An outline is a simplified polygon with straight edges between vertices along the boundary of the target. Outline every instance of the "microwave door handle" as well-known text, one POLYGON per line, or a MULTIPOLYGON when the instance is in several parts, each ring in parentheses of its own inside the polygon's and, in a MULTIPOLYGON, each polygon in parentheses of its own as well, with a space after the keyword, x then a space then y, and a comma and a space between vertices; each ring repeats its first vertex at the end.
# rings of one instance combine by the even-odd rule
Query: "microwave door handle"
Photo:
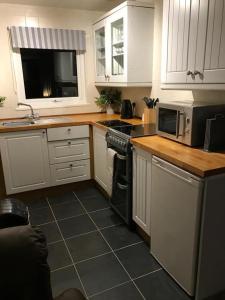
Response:
MULTIPOLYGON (((176 131, 176 138, 178 139, 181 134, 180 133, 180 118, 182 114, 184 117, 184 113, 182 113, 179 111, 177 111, 177 116, 176 131)), ((185 123, 184 118, 183 119, 183 134, 184 132, 185 123)))
POLYGON ((179 136, 180 124, 180 111, 177 111, 177 115, 176 130, 176 137, 178 140, 179 136))

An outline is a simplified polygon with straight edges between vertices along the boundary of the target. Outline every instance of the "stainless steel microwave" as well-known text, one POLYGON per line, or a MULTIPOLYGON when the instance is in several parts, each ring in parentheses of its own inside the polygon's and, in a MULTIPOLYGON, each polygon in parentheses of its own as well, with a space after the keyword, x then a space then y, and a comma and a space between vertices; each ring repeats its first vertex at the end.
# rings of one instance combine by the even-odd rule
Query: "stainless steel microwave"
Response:
POLYGON ((172 102, 161 102, 157 104, 157 108, 156 129, 158 135, 165 137, 184 144, 191 146, 202 146, 204 143, 206 123, 206 119, 214 117, 219 114, 225 115, 225 105, 222 104, 218 105, 213 105, 202 103, 188 104, 190 103, 179 102, 174 101, 172 102))

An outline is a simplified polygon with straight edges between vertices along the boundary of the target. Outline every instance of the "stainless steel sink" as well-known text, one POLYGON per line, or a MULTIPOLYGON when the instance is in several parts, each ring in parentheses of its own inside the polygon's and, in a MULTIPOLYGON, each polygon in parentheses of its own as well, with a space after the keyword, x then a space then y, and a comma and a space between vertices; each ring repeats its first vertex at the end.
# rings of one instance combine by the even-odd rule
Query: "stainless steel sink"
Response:
POLYGON ((31 120, 20 120, 16 121, 5 121, 0 123, 1 127, 2 126, 8 127, 27 126, 35 124, 35 122, 31 120))
POLYGON ((69 117, 45 117, 47 118, 43 118, 32 120, 23 119, 19 120, 15 120, 0 122, 0 126, 9 127, 20 127, 34 125, 46 125, 54 123, 68 123, 72 121, 73 120, 69 117))

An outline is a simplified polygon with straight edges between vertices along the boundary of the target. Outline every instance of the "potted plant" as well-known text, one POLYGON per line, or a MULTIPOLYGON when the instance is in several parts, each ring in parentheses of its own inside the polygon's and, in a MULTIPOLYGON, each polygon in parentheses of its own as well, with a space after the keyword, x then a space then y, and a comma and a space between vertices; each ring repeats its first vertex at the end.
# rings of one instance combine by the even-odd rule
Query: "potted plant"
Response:
POLYGON ((3 106, 3 104, 6 99, 6 97, 0 96, 0 106, 3 106))
POLYGON ((115 108, 121 104, 121 93, 119 90, 113 89, 105 89, 100 92, 100 96, 98 97, 96 97, 96 99, 95 103, 105 111, 108 113, 106 114, 113 114, 114 112, 113 108, 115 108))

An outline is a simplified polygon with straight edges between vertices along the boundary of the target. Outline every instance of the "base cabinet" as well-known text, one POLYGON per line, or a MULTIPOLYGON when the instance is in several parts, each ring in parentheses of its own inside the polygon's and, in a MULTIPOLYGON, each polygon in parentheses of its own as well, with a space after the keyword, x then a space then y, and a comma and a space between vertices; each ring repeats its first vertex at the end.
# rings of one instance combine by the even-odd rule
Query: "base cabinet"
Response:
POLYGON ((28 131, 2 134, 0 139, 1 151, 1 155, 4 173, 6 190, 7 194, 11 194, 21 192, 48 187, 50 184, 50 176, 48 152, 46 130, 36 130, 32 131, 28 131))
POLYGON ((133 218, 134 222, 140 226, 149 236, 150 234, 150 213, 151 191, 151 165, 152 155, 138 148, 134 148, 133 155, 133 218))
POLYGON ((95 179, 105 191, 108 191, 108 185, 107 166, 107 144, 105 138, 105 134, 106 134, 105 130, 100 129, 95 127, 93 127, 93 133, 94 153, 94 167, 95 173, 94 177, 95 179))
POLYGON ((91 179, 90 178, 90 161, 89 138, 89 128, 86 124, 82 126, 77 126, 54 128, 39 130, 35 130, 1 134, 0 139, 1 154, 6 190, 6 194, 11 194, 38 189, 58 185, 91 179))

